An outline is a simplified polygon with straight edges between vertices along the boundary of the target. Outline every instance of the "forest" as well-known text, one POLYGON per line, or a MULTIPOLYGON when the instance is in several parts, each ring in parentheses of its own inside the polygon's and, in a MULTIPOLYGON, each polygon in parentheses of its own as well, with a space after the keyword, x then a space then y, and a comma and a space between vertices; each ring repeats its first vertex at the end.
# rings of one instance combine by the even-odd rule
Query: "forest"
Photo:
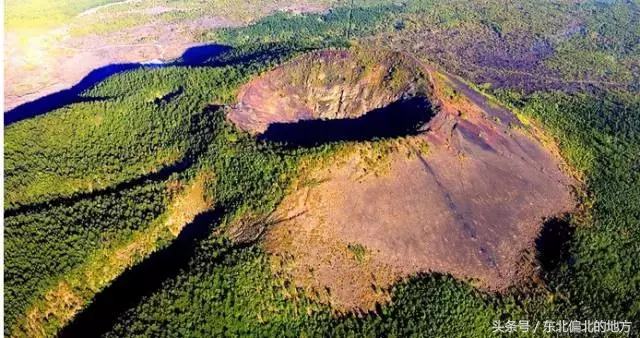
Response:
POLYGON ((5 129, 5 336, 119 337, 230 336, 425 336, 492 337, 492 321, 521 320, 601 319, 640 322, 640 157, 640 71, 640 5, 634 1, 518 2, 503 8, 500 2, 421 1, 398 5, 339 7, 327 12, 311 14, 275 13, 246 26, 213 30, 200 36, 201 41, 226 44, 233 49, 196 66, 177 65, 164 68, 143 68, 114 75, 81 95, 85 99, 41 116, 13 124, 5 129), (541 271, 541 280, 530 280, 499 293, 474 288, 473 284, 447 275, 424 273, 400 281, 388 291, 392 301, 369 312, 337 314, 328 305, 315 302, 283 275, 275 275, 271 262, 259 243, 233 241, 222 231, 240 224, 263 224, 304 168, 325 160, 358 142, 345 142, 302 148, 267 142, 234 128, 225 118, 225 105, 233 104, 240 86, 256 76, 308 50, 364 45, 412 51, 423 61, 470 80, 477 89, 514 111, 520 119, 538 125, 551 135, 567 163, 583 181, 583 191, 576 191, 580 207, 566 219, 571 235, 561 261, 541 271), (190 221, 178 236, 163 228, 182 192, 206 175, 204 196, 213 203, 210 210, 190 221), (126 251, 123 261, 108 269, 101 263, 126 251), (137 277, 156 278, 146 288, 137 277), (202 225, 203 233, 188 232, 202 225))

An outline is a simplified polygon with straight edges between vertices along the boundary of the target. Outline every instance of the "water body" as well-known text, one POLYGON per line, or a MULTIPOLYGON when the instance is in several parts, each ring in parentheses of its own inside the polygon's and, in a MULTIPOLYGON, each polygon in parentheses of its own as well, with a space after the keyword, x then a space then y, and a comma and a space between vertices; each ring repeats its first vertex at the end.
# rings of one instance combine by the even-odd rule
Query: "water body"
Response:
POLYGON ((48 95, 42 97, 33 101, 25 103, 12 109, 4 114, 4 121, 5 127, 20 121, 42 115, 70 104, 81 102, 104 100, 110 98, 99 98, 82 96, 82 93, 108 78, 116 74, 142 68, 159 68, 173 66, 193 66, 204 65, 211 60, 224 53, 231 50, 229 46, 214 44, 208 44, 193 47, 186 49, 180 58, 167 62, 156 59, 139 63, 132 63, 112 64, 99 68, 93 70, 79 82, 70 88, 48 95))

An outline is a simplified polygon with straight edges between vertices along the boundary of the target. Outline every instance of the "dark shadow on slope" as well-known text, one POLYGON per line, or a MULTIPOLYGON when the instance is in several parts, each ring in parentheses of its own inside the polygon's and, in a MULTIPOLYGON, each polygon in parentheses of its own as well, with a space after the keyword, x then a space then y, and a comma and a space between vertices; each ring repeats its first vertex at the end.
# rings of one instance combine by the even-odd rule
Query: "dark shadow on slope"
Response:
POLYGON ((127 181, 111 186, 101 190, 77 193, 71 196, 64 197, 60 197, 47 201, 24 205, 18 207, 14 209, 9 209, 5 210, 5 217, 11 217, 19 214, 39 212, 50 208, 62 205, 69 205, 74 204, 82 200, 106 195, 120 191, 130 189, 136 186, 141 185, 149 181, 162 181, 168 179, 172 174, 181 172, 187 169, 193 163, 193 159, 188 159, 182 162, 167 166, 158 171, 127 181))
POLYGON ((231 47, 217 44, 209 44, 187 48, 181 57, 174 61, 166 63, 160 62, 112 64, 98 68, 92 71, 79 82, 75 85, 68 89, 63 90, 20 105, 9 111, 4 113, 4 121, 5 127, 17 122, 42 115, 70 104, 95 100, 91 98, 83 97, 82 93, 99 83, 116 74, 141 68, 159 68, 173 66, 197 66, 217 55, 225 53, 231 50, 231 47))
POLYGON ((165 103, 163 104, 165 104, 169 102, 184 92, 184 88, 183 87, 179 87, 176 91, 170 92, 163 96, 158 98, 154 99, 154 103, 158 105, 165 103))
POLYGON ((79 96, 81 93, 103 80, 115 74, 133 69, 140 68, 139 64, 130 63, 126 64, 114 64, 93 70, 84 78, 79 83, 68 89, 57 92, 18 106, 4 114, 4 119, 5 127, 25 119, 32 118, 63 107, 67 104, 91 101, 94 99, 79 96))
MULTIPOLYGON (((198 142, 191 145, 188 151, 185 155, 182 161, 166 166, 155 172, 152 172, 130 180, 118 183, 100 190, 79 192, 69 196, 63 196, 36 203, 23 205, 5 210, 5 217, 9 217, 24 213, 30 213, 37 212, 61 205, 69 205, 77 203, 81 200, 105 195, 132 188, 150 181, 163 181, 169 178, 171 175, 180 173, 189 168, 206 149, 211 139, 198 137, 198 142)), ((210 105, 196 118, 191 120, 190 135, 198 135, 204 130, 208 129, 213 119, 212 115, 222 107, 217 105, 210 105)), ((168 95, 179 95, 182 91, 181 87, 177 92, 171 93, 168 95)))
POLYGON ((169 246, 152 254, 142 262, 127 270, 119 276, 106 288, 94 297, 93 301, 81 312, 60 332, 59 337, 98 337, 109 330, 123 312, 139 303, 142 299, 160 288, 163 282, 176 277, 182 269, 187 268, 189 262, 200 242, 206 239, 217 222, 219 222, 224 213, 223 209, 215 209, 197 216, 193 222, 185 227, 180 234, 169 246))
POLYGON ((183 55, 171 64, 174 65, 180 65, 189 66, 202 65, 207 63, 211 59, 228 52, 232 50, 232 48, 228 46, 216 44, 207 44, 189 48, 182 54, 183 55))
POLYGON ((291 123, 272 123, 259 138, 262 140, 281 143, 288 147, 311 147, 333 142, 350 141, 366 141, 375 139, 414 135, 420 132, 421 127, 430 120, 433 114, 429 100, 423 96, 418 96, 410 98, 399 100, 383 108, 373 110, 358 118, 303 120, 291 123))
POLYGON ((570 260, 569 249, 575 231, 575 227, 571 225, 570 221, 568 216, 560 218, 558 217, 551 218, 545 221, 539 235, 535 242, 538 260, 544 273, 548 273, 553 271, 563 263, 570 260))

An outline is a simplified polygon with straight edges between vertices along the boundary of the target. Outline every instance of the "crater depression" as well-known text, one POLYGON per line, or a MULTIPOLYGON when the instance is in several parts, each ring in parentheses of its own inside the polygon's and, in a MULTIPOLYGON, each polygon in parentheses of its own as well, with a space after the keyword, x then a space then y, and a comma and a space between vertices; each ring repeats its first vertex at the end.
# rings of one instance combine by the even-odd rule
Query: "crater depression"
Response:
POLYGON ((429 96, 431 92, 426 74, 419 70, 416 63, 408 57, 398 54, 344 50, 332 50, 313 53, 294 60, 249 83, 241 88, 237 104, 228 116, 241 129, 259 135, 261 139, 286 143, 293 146, 311 146, 334 141, 364 141, 376 138, 401 136, 417 134, 419 130, 433 115, 429 96))

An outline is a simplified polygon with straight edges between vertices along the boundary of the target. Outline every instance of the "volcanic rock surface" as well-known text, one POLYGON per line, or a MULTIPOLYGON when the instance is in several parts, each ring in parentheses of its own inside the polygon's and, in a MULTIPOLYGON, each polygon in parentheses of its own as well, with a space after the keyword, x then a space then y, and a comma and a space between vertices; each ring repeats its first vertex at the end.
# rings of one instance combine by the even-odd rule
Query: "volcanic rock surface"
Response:
POLYGON ((304 56, 263 75, 243 88, 239 96, 239 104, 228 116, 241 128, 255 134, 264 133, 271 124, 309 119, 354 118, 404 97, 425 93, 437 114, 415 133, 394 139, 392 152, 379 161, 386 170, 372 170, 371 159, 383 158, 370 143, 361 143, 329 165, 304 169, 300 181, 272 215, 264 246, 273 256, 275 270, 290 279, 314 298, 331 304, 338 311, 369 310, 389 298, 385 290, 401 278, 420 272, 438 272, 473 281, 474 285, 494 290, 506 288, 519 278, 518 261, 523 251, 531 248, 545 218, 571 210, 574 205, 570 187, 574 182, 562 169, 562 163, 553 146, 534 127, 520 123, 511 112, 492 103, 457 79, 434 72, 401 54, 370 55, 348 51, 325 51, 304 56), (399 69, 403 72, 400 83, 391 86, 388 74, 399 69), (421 74, 427 74, 428 84, 423 83, 421 74))
POLYGON ((325 120, 358 118, 373 110, 383 108, 391 104, 417 97, 426 97, 430 91, 426 75, 412 59, 399 53, 379 52, 368 50, 323 50, 297 58, 250 82, 241 88, 238 98, 238 103, 227 117, 242 129, 253 134, 264 133, 271 124, 293 123, 303 120, 325 120))

